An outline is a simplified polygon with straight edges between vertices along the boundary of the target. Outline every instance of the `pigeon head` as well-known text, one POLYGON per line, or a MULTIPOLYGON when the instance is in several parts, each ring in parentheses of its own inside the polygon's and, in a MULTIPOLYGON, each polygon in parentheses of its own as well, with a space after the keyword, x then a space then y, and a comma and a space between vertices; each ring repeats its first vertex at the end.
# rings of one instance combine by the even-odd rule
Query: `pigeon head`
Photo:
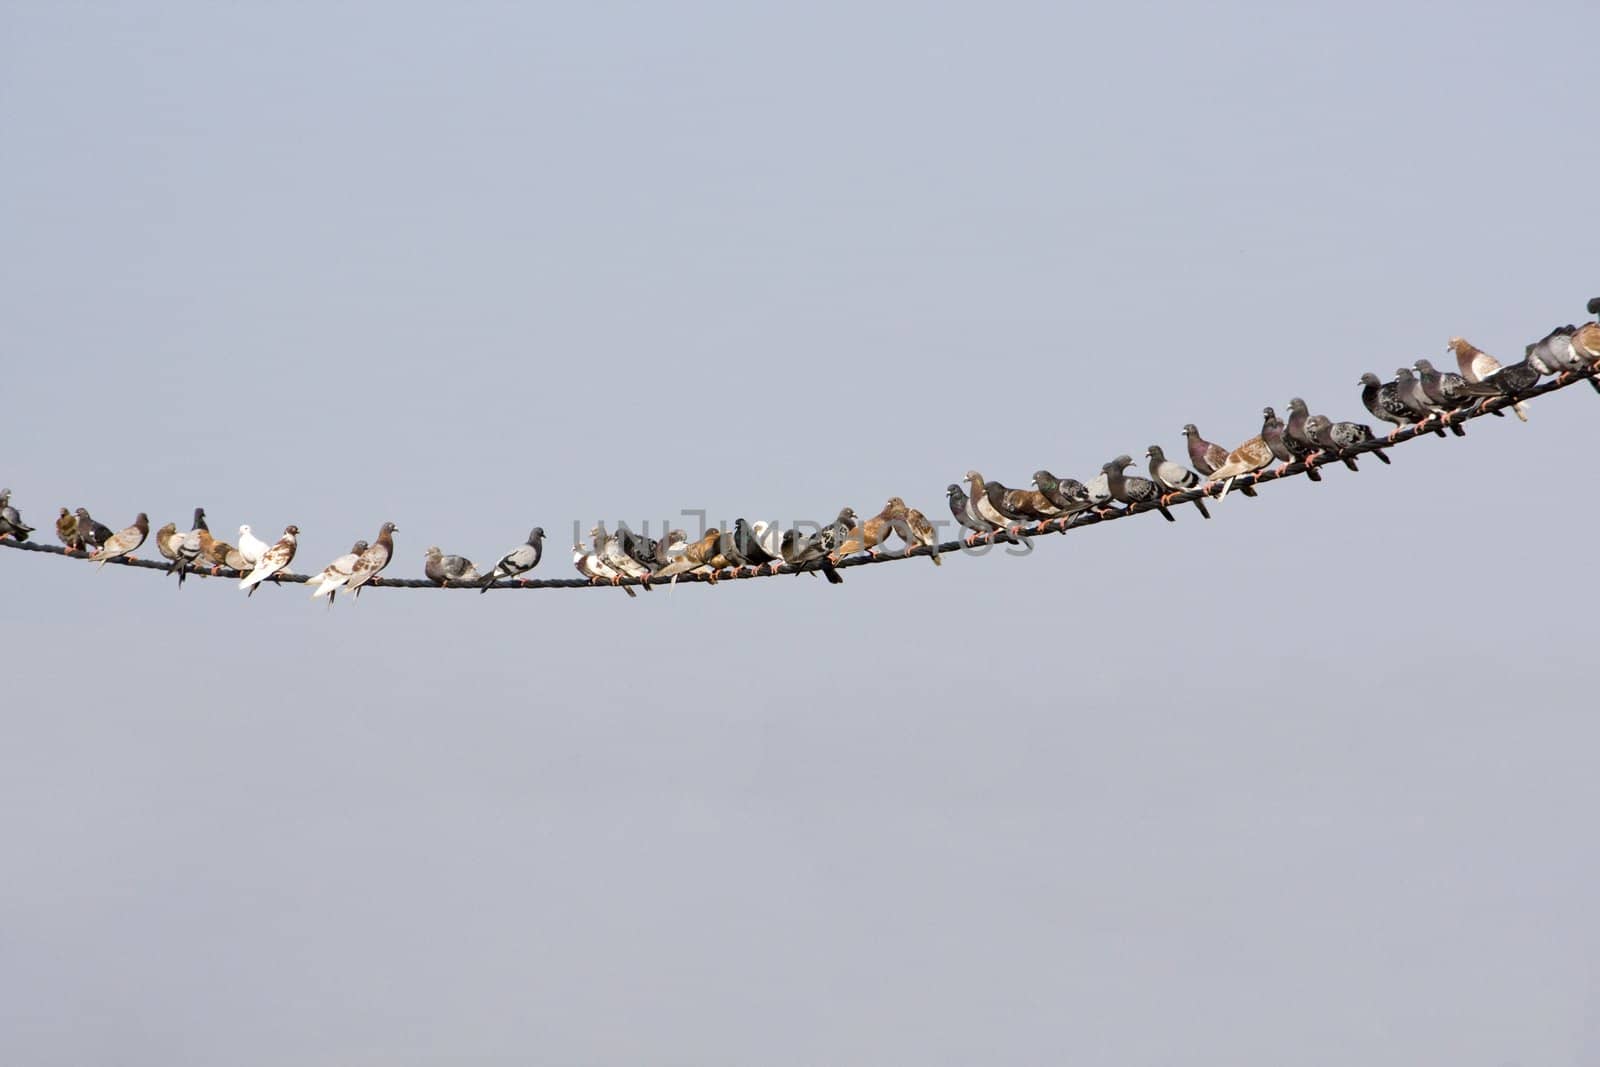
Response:
POLYGON ((1414 377, 1412 370, 1409 368, 1399 368, 1396 372, 1396 379, 1403 382, 1412 380, 1414 377))
POLYGON ((90 516, 86 508, 80 507, 75 510, 76 517, 81 521, 88 520, 90 516))
POLYGON ((1287 409, 1291 414, 1304 416, 1308 414, 1308 408, 1302 398, 1294 397, 1288 401, 1287 409))
POLYGON ((1373 372, 1364 372, 1359 380, 1359 384, 1369 387, 1379 388, 1383 384, 1373 372))
POLYGON ((1265 419, 1271 420, 1276 418, 1275 410, 1270 406, 1262 408, 1262 414, 1265 419))
POLYGON ((1150 445, 1145 452, 1145 458, 1158 462, 1162 462, 1165 458, 1163 449, 1158 445, 1150 445))
POLYGON ((1131 456, 1126 454, 1121 454, 1115 458, 1112 462, 1120 469, 1124 468, 1132 464, 1133 460, 1131 456))
POLYGON ((66 506, 61 506, 59 511, 60 517, 65 518, 71 514, 66 506))
POLYGON ((947 487, 947 494, 952 498, 965 495, 960 485, 956 483, 950 483, 947 487))
MULTIPOLYGON (((1056 479, 1047 470, 1039 470, 1034 472, 1031 480, 1036 489, 1044 491, 1056 485, 1056 479)), ((950 488, 954 489, 957 487, 953 486, 950 488)))
POLYGON ((531 530, 527 540, 527 544, 536 544, 542 541, 545 535, 545 531, 540 527, 536 527, 531 530))
POLYGON ((1464 339, 1459 337, 1452 337, 1447 342, 1447 349, 1458 356, 1476 351, 1475 347, 1464 339))
POLYGON ((442 554, 440 547, 436 546, 430 546, 424 551, 425 559, 434 560, 439 559, 442 554))
POLYGON ((369 546, 368 542, 364 540, 358 540, 353 545, 350 554, 355 555, 359 555, 367 550, 369 546))
POLYGON ((297 536, 300 532, 298 526, 293 524, 291 524, 286 526, 284 531, 285 535, 297 536))

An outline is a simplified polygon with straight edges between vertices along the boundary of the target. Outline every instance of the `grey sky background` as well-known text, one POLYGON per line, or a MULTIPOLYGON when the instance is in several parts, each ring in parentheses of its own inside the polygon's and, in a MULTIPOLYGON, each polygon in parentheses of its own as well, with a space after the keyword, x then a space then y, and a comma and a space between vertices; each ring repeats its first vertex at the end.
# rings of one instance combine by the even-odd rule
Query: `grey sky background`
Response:
MULTIPOLYGON (((1596 448, 1596 396, 1580 388, 1393 457, 1215 506, 1046 540, 1034 555, 852 570, 840 589, 802 578, 667 592, 376 593, 327 613, 293 587, 258 594, 5 552, 0 638, 0 1059, 13 1064, 744 1064, 883 1063, 1592 1064, 1598 1061, 1592 569, 1582 560, 1599 516, 1579 463, 1596 448)), ((970 467, 1019 485, 1040 465, 1084 478, 1117 452, 1179 446, 1185 421, 1232 445, 1293 394, 1341 418, 1360 415, 1355 378, 1433 356, 1458 332, 1505 359, 1600 295, 1593 246, 1596 13, 1591 5, 1365 5, 1265 12, 1254 5, 91 5, 9 3, 0 8, 0 349, 4 354, 5 483, 45 538, 57 505, 85 505, 115 527, 146 509, 154 526, 204 504, 216 529, 301 527, 303 570, 398 522, 396 574, 417 575, 428 543, 489 562, 539 522, 552 533, 541 575, 567 576, 571 523, 709 512, 814 519, 897 495, 942 516, 944 486, 970 467)))

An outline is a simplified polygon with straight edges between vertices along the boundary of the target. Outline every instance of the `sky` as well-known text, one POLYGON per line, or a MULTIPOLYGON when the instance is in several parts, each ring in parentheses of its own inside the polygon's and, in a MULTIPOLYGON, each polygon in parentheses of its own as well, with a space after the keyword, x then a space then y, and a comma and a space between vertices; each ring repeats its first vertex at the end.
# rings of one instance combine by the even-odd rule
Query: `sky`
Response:
MULTIPOLYGON (((1598 399, 1581 386, 1394 456, 1216 504, 1041 540, 1036 552, 850 570, 842 587, 800 577, 651 591, 382 592, 326 610, 295 588, 237 588, 0 552, 0 1060, 33 1065, 267 1065, 1209 1063, 1570 1065, 1600 1063, 1593 632, 1593 495, 1583 491, 1598 399)), ((0 417, 8 433, 0 479, 45 540, 57 506, 85 506, 114 528, 146 510, 154 527, 204 506, 216 531, 302 529, 297 569, 313 570, 394 520, 397 575, 419 576, 428 544, 490 563, 539 523, 551 534, 539 576, 569 577, 572 526, 705 512, 815 520, 897 496, 942 517, 944 488, 970 468, 1019 486, 1040 466, 1085 479, 1118 452, 1181 451, 1183 423, 1233 445, 1295 394, 1337 418, 1361 417, 1356 377, 1442 356, 1457 333, 1506 360, 1600 294, 1591 234, 1596 167, 1593 5, 913 4, 44 4, 0 3, 0 417)))

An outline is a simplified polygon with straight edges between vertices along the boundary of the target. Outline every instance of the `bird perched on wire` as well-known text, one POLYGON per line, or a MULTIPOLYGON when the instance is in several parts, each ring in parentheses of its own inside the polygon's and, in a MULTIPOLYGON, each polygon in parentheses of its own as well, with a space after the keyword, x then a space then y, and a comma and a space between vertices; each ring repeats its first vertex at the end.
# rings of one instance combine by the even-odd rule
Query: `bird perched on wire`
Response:
POLYGON ((1332 438, 1333 421, 1327 417, 1319 414, 1309 416, 1305 421, 1304 432, 1317 451, 1337 456, 1351 471, 1359 472, 1359 468, 1353 456, 1343 455, 1341 446, 1332 438))
MULTIPOLYGON (((1157 485, 1171 494, 1181 493, 1199 486, 1201 480, 1195 472, 1165 457, 1163 449, 1157 445, 1150 445, 1145 453, 1151 478, 1157 485)), ((1197 497, 1192 501, 1206 520, 1211 517, 1202 499, 1197 497)))
POLYGON ((980 537, 985 537, 993 533, 996 527, 977 514, 971 503, 967 494, 958 483, 951 483, 947 488, 947 502, 952 515, 963 529, 968 531, 965 540, 969 546, 974 545, 980 537))
POLYGON ((616 535, 608 533, 603 522, 591 528, 591 553, 603 569, 611 571, 613 577, 612 584, 620 584, 622 577, 640 579, 647 590, 652 576, 650 570, 625 552, 616 535))
POLYGON ((450 584, 463 585, 476 583, 481 579, 477 569, 468 558, 458 555, 445 555, 437 545, 428 548, 425 552, 424 574, 429 580, 442 587, 450 584))
POLYGON ((0 491, 0 536, 10 536, 19 542, 26 541, 35 528, 25 523, 22 519, 19 512, 10 502, 11 490, 7 488, 0 491))
MULTIPOLYGON (((1217 469, 1227 462, 1229 453, 1227 449, 1203 438, 1195 425, 1191 423, 1183 427, 1186 444, 1186 449, 1194 469, 1201 477, 1209 479, 1217 469)), ((1253 486, 1239 486, 1241 492, 1248 497, 1255 497, 1256 493, 1253 486)))
POLYGON ((1130 510, 1137 504, 1153 504, 1168 522, 1175 522, 1175 518, 1161 499, 1160 487, 1153 481, 1144 477, 1126 475, 1126 468, 1134 462, 1131 456, 1124 454, 1103 465, 1102 470, 1107 475, 1107 487, 1113 498, 1130 510))
POLYGON ((1458 436, 1465 436, 1465 428, 1459 424, 1446 422, 1447 409, 1430 400, 1423 389, 1421 381, 1416 377, 1411 368, 1399 368, 1395 376, 1396 395, 1408 410, 1419 429, 1426 428, 1430 419, 1437 416, 1439 423, 1433 428, 1440 437, 1444 436, 1442 429, 1445 425, 1458 436))
POLYGON ((148 535, 148 518, 145 512, 139 512, 134 523, 106 539, 94 557, 99 563, 99 570, 112 559, 124 557, 133 558, 131 554, 144 543, 148 535))
MULTIPOLYGON (((595 552, 586 550, 581 544, 574 544, 574 565, 578 572, 593 582, 606 582, 613 585, 618 585, 623 575, 609 564, 595 552)), ((622 586, 622 590, 631 598, 636 598, 636 593, 631 587, 622 586)))
POLYGON ((892 497, 889 503, 892 507, 889 520, 895 532, 906 545, 905 554, 911 556, 918 545, 929 549, 932 561, 936 566, 942 564, 939 554, 936 533, 932 523, 922 512, 905 504, 900 497, 892 497))
POLYGON ((88 549, 92 552, 97 550, 113 535, 113 531, 93 518, 86 508, 79 507, 75 513, 77 534, 81 547, 88 549))
POLYGON ((536 525, 530 532, 525 542, 502 556, 485 579, 479 594, 488 591, 496 581, 515 578, 537 567, 542 557, 542 544, 545 534, 543 528, 536 525))
POLYGON ((758 573, 762 567, 768 567, 774 574, 783 561, 778 554, 768 552, 745 519, 741 517, 736 519, 732 533, 733 544, 740 558, 745 561, 743 565, 752 567, 753 573, 758 573))
POLYGON ((896 498, 892 498, 878 514, 859 523, 847 532, 842 541, 830 554, 831 561, 836 563, 845 556, 865 550, 873 557, 879 556, 879 548, 892 531, 890 516, 896 498))
POLYGON ((715 584, 717 567, 712 564, 719 558, 718 549, 722 536, 721 528, 712 528, 697 540, 686 544, 682 553, 678 558, 656 572, 656 578, 671 578, 674 585, 679 576, 688 573, 705 574, 711 583, 715 584))
MULTIPOLYGON (((1362 388, 1362 404, 1375 418, 1402 428, 1413 423, 1408 407, 1400 400, 1395 382, 1383 383, 1371 372, 1364 372, 1358 381, 1362 388)), ((1394 440, 1394 432, 1390 432, 1390 440, 1394 440)))
POLYGON ((1284 447, 1300 461, 1304 464, 1307 477, 1314 482, 1321 481, 1321 476, 1315 466, 1307 461, 1311 453, 1315 451, 1315 447, 1304 427, 1311 414, 1303 398, 1295 397, 1289 400, 1287 407, 1288 416, 1283 422, 1281 437, 1284 447))
POLYGON ((154 536, 157 548, 161 555, 170 562, 175 562, 179 559, 178 550, 185 535, 177 530, 175 522, 169 522, 158 529, 154 536))
MULTIPOLYGON (((1490 385, 1469 382, 1462 376, 1453 372, 1439 372, 1428 359, 1418 359, 1413 363, 1417 379, 1424 396, 1431 402, 1449 412, 1461 411, 1483 400, 1500 395, 1498 390, 1490 385)), ((1505 413, 1495 408, 1491 413, 1503 418, 1505 413)))
POLYGON ((247 598, 251 596, 262 581, 283 571, 292 560, 295 554, 299 530, 296 525, 291 524, 285 527, 283 536, 263 553, 255 563, 251 572, 240 579, 239 588, 248 590, 247 598))
POLYGON ((399 530, 393 522, 384 522, 380 528, 376 538, 361 554, 350 576, 345 583, 345 589, 358 598, 360 589, 373 580, 389 563, 392 558, 394 549, 393 534, 399 530))
POLYGON ((1072 478, 1058 478, 1045 468, 1034 472, 1031 479, 1032 484, 1059 513, 1054 520, 1062 525, 1074 515, 1088 509, 1092 504, 1088 491, 1082 482, 1072 478))
MULTIPOLYGON (((1287 470, 1296 463, 1301 464, 1309 479, 1314 482, 1320 482, 1321 476, 1315 467, 1306 461, 1311 450, 1308 446, 1303 446, 1296 442, 1291 445, 1291 441, 1288 437, 1286 425, 1273 414, 1268 417, 1261 436, 1274 457, 1282 463, 1280 473, 1287 470)), ((1270 413, 1274 410, 1270 408, 1264 409, 1270 413)))
MULTIPOLYGON (((1455 355, 1460 373, 1467 382, 1474 383, 1484 382, 1501 370, 1502 366, 1496 358, 1484 352, 1461 337, 1453 337, 1447 343, 1447 348, 1455 355)), ((1512 406, 1519 419, 1526 422, 1528 417, 1525 405, 1519 401, 1512 406)), ((1510 381, 1521 381, 1521 375, 1514 375, 1510 381)))
POLYGON ((270 546, 265 542, 255 536, 250 525, 244 524, 239 527, 239 533, 238 552, 243 561, 252 567, 261 556, 270 546))
MULTIPOLYGON (((1271 465, 1274 456, 1259 433, 1229 452, 1223 463, 1212 472, 1207 487, 1222 482, 1223 488, 1217 499, 1225 499, 1237 477, 1259 471, 1271 465)), ((1265 430, 1282 423, 1270 407, 1263 409, 1265 430)))
MULTIPOLYGON (((205 523, 204 509, 197 507, 194 512, 192 528, 176 543, 174 561, 168 569, 168 574, 177 573, 180 590, 185 579, 187 571, 201 556, 205 546, 202 537, 209 539, 210 535, 205 523)), ((80 532, 84 526, 84 519, 87 513, 83 512, 79 517, 80 532)))
POLYGON ((346 584, 353 573, 362 555, 369 546, 367 541, 363 539, 355 541, 349 553, 336 558, 316 576, 309 581, 314 587, 310 594, 312 599, 322 596, 328 596, 330 608, 339 590, 346 584))
POLYGON ((1541 339, 1525 347, 1525 358, 1544 375, 1554 375, 1566 372, 1580 372, 1587 369, 1588 362, 1575 350, 1573 341, 1578 329, 1575 325, 1569 324, 1554 329, 1541 339))
MULTIPOLYGON (((1313 439, 1320 449, 1331 449, 1341 452, 1376 440, 1374 432, 1369 426, 1351 421, 1330 422, 1325 428, 1319 425, 1312 432, 1313 439)), ((1382 447, 1369 450, 1382 463, 1388 465, 1392 463, 1382 447)))
POLYGON ((82 542, 77 531, 77 518, 67 507, 62 506, 55 524, 58 539, 70 552, 82 550, 82 542))

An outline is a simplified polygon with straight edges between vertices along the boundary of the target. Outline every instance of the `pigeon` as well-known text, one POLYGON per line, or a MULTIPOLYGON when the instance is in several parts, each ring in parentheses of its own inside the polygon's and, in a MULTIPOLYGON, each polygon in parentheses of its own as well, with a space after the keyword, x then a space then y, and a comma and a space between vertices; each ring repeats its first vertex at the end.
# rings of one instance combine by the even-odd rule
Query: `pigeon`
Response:
POLYGON ((1600 322, 1584 323, 1576 332, 1572 339, 1574 352, 1585 361, 1591 369, 1600 359, 1600 322))
MULTIPOLYGON (((1303 463, 1316 448, 1305 428, 1305 424, 1310 416, 1308 408, 1303 399, 1295 397, 1289 400, 1287 407, 1288 417, 1284 422, 1281 437, 1284 447, 1303 463)), ((1320 472, 1311 463, 1304 463, 1307 476, 1313 483, 1321 480, 1320 472)))
MULTIPOLYGON (((1447 343, 1447 347, 1455 355, 1460 373, 1467 382, 1474 383, 1483 382, 1500 370, 1502 366, 1496 358, 1483 352, 1461 337, 1453 337, 1447 343)), ((1527 422, 1527 414, 1525 405, 1520 402, 1513 405, 1513 409, 1521 421, 1527 422)))
POLYGON ((140 512, 132 525, 107 538, 94 558, 99 562, 99 570, 112 559, 127 556, 132 559, 131 554, 143 544, 148 535, 148 518, 145 512, 140 512))
POLYGON ((804 535, 795 527, 782 532, 779 546, 782 559, 793 568, 815 574, 812 565, 823 574, 830 584, 842 584, 844 579, 827 555, 838 542, 839 531, 837 522, 832 526, 824 527, 814 535, 804 535))
POLYGON ((82 550, 82 542, 77 529, 77 517, 66 507, 62 505, 56 524, 57 539, 71 552, 82 550))
MULTIPOLYGON (((1152 445, 1147 448, 1145 455, 1149 462, 1148 469, 1152 479, 1156 484, 1172 493, 1179 493, 1199 487, 1200 482, 1199 476, 1193 471, 1166 458, 1163 449, 1157 445, 1152 445)), ((1206 519, 1210 519, 1209 513, 1202 499, 1197 497, 1192 501, 1206 519)))
POLYGON ((253 565, 245 562, 242 556, 234 546, 224 541, 212 538, 204 551, 200 562, 210 563, 213 575, 222 568, 231 567, 230 560, 244 565, 242 569, 234 567, 242 574, 247 573, 253 565))
POLYGON ((293 559, 296 549, 299 531, 296 525, 291 524, 286 526, 282 538, 259 557, 250 573, 240 579, 239 588, 248 590, 247 598, 251 596, 262 581, 284 570, 293 559))
POLYGON ((969 531, 965 537, 966 543, 970 546, 975 544, 978 538, 993 533, 996 528, 969 509, 969 499, 966 493, 958 483, 950 483, 947 488, 947 500, 952 515, 963 529, 969 531))
POLYGON ((246 563, 253 565, 270 546, 260 539, 254 536, 250 525, 246 524, 239 527, 239 534, 238 553, 246 563))
POLYGON ((11 489, 0 490, 0 536, 9 535, 19 542, 27 540, 34 529, 22 520, 18 511, 10 502, 11 489))
POLYGON ((1302 446, 1297 443, 1293 445, 1288 437, 1286 426, 1277 418, 1273 409, 1269 407, 1264 409, 1266 419, 1262 433, 1263 440, 1275 458, 1283 463, 1282 470, 1286 470, 1294 464, 1301 463, 1309 479, 1314 482, 1320 482, 1321 476, 1314 465, 1304 462, 1309 454, 1309 446, 1304 454, 1299 450, 1302 446))
MULTIPOLYGON (((1261 470, 1270 465, 1274 457, 1260 434, 1241 444, 1228 454, 1224 462, 1212 472, 1208 486, 1219 482, 1223 483, 1223 488, 1217 499, 1224 499, 1238 476, 1261 470)), ((1264 410, 1265 419, 1264 430, 1280 423, 1270 407, 1264 410)))
POLYGON ((185 535, 177 531, 175 523, 169 522, 159 529, 155 536, 157 548, 163 557, 174 562, 178 559, 178 549, 185 535))
POLYGON ((368 548, 368 541, 358 540, 353 545, 350 552, 337 558, 310 581, 315 587, 310 594, 311 598, 327 595, 331 606, 338 590, 344 586, 354 571, 362 555, 368 548))
POLYGON ((832 561, 836 563, 845 556, 865 550, 873 557, 879 556, 879 548, 893 530, 890 516, 894 509, 896 498, 892 498, 878 514, 851 528, 830 554, 832 561))
POLYGON ((906 505, 901 498, 895 497, 890 500, 891 509, 890 520, 893 530, 906 545, 905 555, 912 555, 916 545, 929 548, 932 561, 936 566, 942 564, 939 554, 936 534, 933 525, 922 512, 906 505))
POLYGON ((769 567, 774 575, 788 561, 785 557, 783 546, 784 542, 784 533, 776 523, 763 520, 758 520, 751 524, 752 535, 760 548, 771 560, 769 567))
POLYGON ((86 508, 79 507, 75 512, 77 533, 81 547, 94 551, 99 549, 114 533, 110 529, 92 518, 86 508))
MULTIPOLYGON (((1422 384, 1410 368, 1399 368, 1395 376, 1396 394, 1401 402, 1408 409, 1419 429, 1426 428, 1428 420, 1437 414, 1441 425, 1434 427, 1434 432, 1443 437, 1442 426, 1445 422, 1446 409, 1432 402, 1423 391, 1422 384)), ((1457 436, 1465 436, 1465 427, 1450 422, 1449 427, 1457 436)))
MULTIPOLYGON (((574 565, 578 571, 592 582, 603 581, 615 585, 624 576, 595 553, 585 550, 581 544, 574 544, 574 565)), ((631 598, 636 598, 636 593, 631 587, 622 586, 622 590, 631 598)))
POLYGON ((363 551, 345 584, 345 589, 359 598, 359 590, 381 572, 391 560, 394 548, 392 535, 398 529, 393 522, 384 522, 380 528, 376 540, 363 551))
POLYGON ((485 580, 479 594, 487 591, 497 581, 517 577, 535 568, 540 562, 542 555, 542 543, 545 533, 542 528, 536 526, 530 532, 526 541, 503 556, 495 565, 485 580))
POLYGON ((1382 383, 1373 372, 1364 372, 1359 380, 1362 390, 1362 404, 1377 419, 1402 428, 1411 422, 1408 410, 1398 397, 1395 383, 1382 383))
POLYGON ((1059 517, 1067 518, 1089 508, 1092 503, 1087 488, 1080 482, 1072 478, 1057 479, 1049 470, 1042 469, 1034 472, 1031 481, 1035 489, 1040 492, 1057 511, 1059 517))
POLYGON ((1542 339, 1525 347, 1525 358, 1544 375, 1554 375, 1569 371, 1579 372, 1587 369, 1588 363, 1574 348, 1573 339, 1578 330, 1576 326, 1570 324, 1554 329, 1542 339))
MULTIPOLYGON (((203 550, 202 533, 209 539, 209 532, 205 525, 205 516, 203 508, 195 508, 192 528, 175 547, 175 561, 168 569, 168 574, 177 572, 180 590, 184 581, 188 569, 201 555, 203 550)), ((79 515, 81 529, 86 512, 79 515)))
POLYGON ((1526 359, 1515 364, 1505 366, 1484 379, 1484 383, 1493 386, 1506 396, 1517 396, 1535 387, 1541 375, 1537 369, 1526 359))
POLYGON ((625 522, 620 524, 616 536, 618 545, 625 554, 648 569, 653 569, 656 563, 657 542, 645 533, 635 533, 625 522))
MULTIPOLYGON (((1306 419, 1304 427, 1307 437, 1317 449, 1335 454, 1339 454, 1340 448, 1331 436, 1332 420, 1320 414, 1310 416, 1306 419)), ((1354 456, 1338 455, 1342 462, 1352 471, 1359 472, 1354 456)))
POLYGON ((783 562, 779 556, 766 550, 743 517, 736 519, 732 536, 738 553, 757 572, 765 565, 774 573, 783 562))
MULTIPOLYGON (((1349 421, 1332 422, 1327 434, 1336 448, 1347 449, 1376 440, 1374 431, 1367 425, 1349 421)), ((1392 462, 1382 448, 1372 449, 1371 454, 1388 466, 1392 462)))
POLYGON ((1102 471, 1085 484, 1085 493, 1090 502, 1092 509, 1098 513, 1102 511, 1105 505, 1111 502, 1113 498, 1109 488, 1109 480, 1107 475, 1102 471))
MULTIPOLYGON (((1486 398, 1498 396, 1500 392, 1492 386, 1481 383, 1469 383, 1461 375, 1451 372, 1439 372, 1428 359, 1417 359, 1414 365, 1423 394, 1433 403, 1450 411, 1462 410, 1486 398)), ((1496 409, 1493 414, 1503 417, 1503 412, 1496 409)))
POLYGON ((1003 514, 994 507, 987 490, 987 486, 981 474, 970 469, 965 476, 968 482, 968 506, 974 517, 988 524, 996 531, 1007 529, 1010 523, 1009 517, 1003 514))
MULTIPOLYGON (((1186 441, 1186 448, 1192 464, 1197 473, 1207 479, 1228 460, 1228 451, 1222 447, 1206 440, 1201 435, 1193 423, 1184 425, 1183 430, 1186 441)), ((1241 486, 1240 491, 1248 497, 1257 496, 1253 486, 1241 486)))
MULTIPOLYGON (((1061 517, 1062 511, 1051 498, 1036 486, 1029 489, 1012 489, 990 482, 985 489, 1003 514, 1036 520, 1035 530, 1042 532, 1049 521, 1061 517)), ((1019 533, 1019 529, 1013 528, 1012 533, 1019 533)))
POLYGON ((656 577, 672 578, 674 585, 678 576, 693 572, 710 572, 709 581, 716 583, 716 569, 712 563, 718 556, 718 548, 723 532, 718 528, 709 529, 699 540, 687 544, 679 558, 656 572, 656 577))
POLYGON ((459 585, 475 583, 480 580, 479 572, 469 559, 458 555, 442 555, 439 546, 430 546, 425 553, 424 574, 429 580, 442 587, 452 583, 459 585))
POLYGON ((1130 455, 1121 455, 1101 467, 1107 477, 1107 486, 1114 499, 1123 504, 1129 510, 1139 503, 1153 503, 1167 521, 1175 523, 1175 518, 1161 499, 1160 487, 1152 480, 1139 476, 1128 476, 1125 469, 1134 462, 1130 455))
POLYGON ((607 533, 603 521, 591 529, 592 548, 598 563, 611 572, 614 579, 612 584, 619 584, 622 577, 641 579, 648 590, 652 575, 650 570, 627 554, 616 536, 607 533))

